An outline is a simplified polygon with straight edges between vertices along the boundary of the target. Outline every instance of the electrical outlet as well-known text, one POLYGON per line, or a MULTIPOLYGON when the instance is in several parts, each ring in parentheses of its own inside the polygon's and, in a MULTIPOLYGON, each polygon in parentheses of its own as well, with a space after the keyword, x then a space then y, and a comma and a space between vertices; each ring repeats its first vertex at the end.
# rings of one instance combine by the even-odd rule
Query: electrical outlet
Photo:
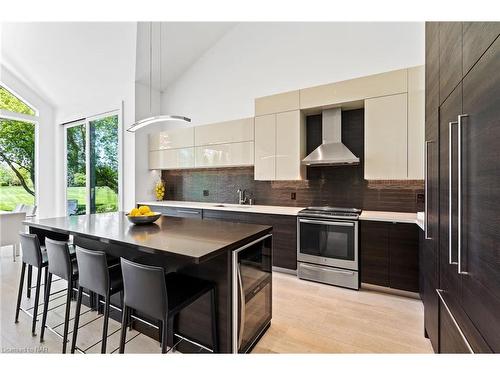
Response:
POLYGON ((291 200, 296 200, 296 193, 294 192, 292 192, 290 198, 291 196, 291 200))
POLYGON ((203 190, 203 196, 207 197, 208 195, 209 197, 209 190, 203 190))
POLYGON ((416 196, 416 203, 423 203, 421 204, 425 203, 425 197, 424 193, 417 193, 416 196))

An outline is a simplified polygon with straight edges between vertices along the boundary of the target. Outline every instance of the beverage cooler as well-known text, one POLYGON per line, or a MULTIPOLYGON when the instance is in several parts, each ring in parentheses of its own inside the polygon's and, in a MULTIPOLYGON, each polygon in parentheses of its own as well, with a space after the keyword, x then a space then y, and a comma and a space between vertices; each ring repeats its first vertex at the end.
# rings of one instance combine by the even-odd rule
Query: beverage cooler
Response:
POLYGON ((234 251, 232 256, 233 274, 232 312, 233 316, 232 322, 233 326, 233 353, 245 353, 250 351, 257 340, 270 325, 272 314, 272 235, 269 234, 241 248, 234 251))

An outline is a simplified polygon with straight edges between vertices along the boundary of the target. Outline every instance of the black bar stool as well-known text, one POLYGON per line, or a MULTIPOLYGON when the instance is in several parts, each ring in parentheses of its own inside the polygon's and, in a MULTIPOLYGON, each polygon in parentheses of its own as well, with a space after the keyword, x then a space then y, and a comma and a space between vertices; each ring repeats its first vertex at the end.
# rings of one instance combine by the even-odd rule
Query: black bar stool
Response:
POLYGON ((174 318, 182 309, 188 306, 206 293, 210 293, 211 305, 210 309, 212 329, 212 348, 214 353, 218 352, 218 339, 216 318, 215 291, 215 285, 210 282, 193 277, 172 272, 166 275, 162 267, 149 266, 137 263, 121 258, 121 263, 124 287, 124 297, 120 347, 119 352, 124 353, 127 326, 130 309, 138 310, 153 318, 162 322, 161 336, 162 340, 162 353, 167 353, 167 345, 172 347, 174 335, 174 318))
POLYGON ((40 338, 40 342, 43 342, 45 328, 52 280, 52 276, 55 275, 67 281, 68 283, 65 314, 64 323, 63 344, 62 353, 66 353, 68 331, 71 299, 72 295, 72 287, 74 283, 78 278, 78 269, 76 259, 71 259, 69 247, 67 242, 57 241, 46 238, 45 242, 48 259, 48 278, 45 293, 45 299, 40 338))
MULTIPOLYGON (((32 328, 32 335, 35 336, 36 325, 38 312, 38 307, 40 292, 42 269, 45 269, 45 287, 47 284, 47 268, 48 264, 47 253, 41 250, 41 247, 37 236, 33 234, 19 233, 22 250, 22 266, 20 280, 17 303, 15 317, 15 323, 18 323, 19 312, 21 303, 26 266, 28 265, 30 271, 34 267, 38 268, 37 276, 35 298, 33 311, 32 328)), ((29 270, 28 281, 28 289, 30 292, 31 286, 31 275, 29 270)))
MULTIPOLYGON (((49 238, 54 240, 68 242, 68 246, 70 251, 71 258, 76 258, 75 247, 69 243, 70 237, 68 234, 65 234, 48 231, 32 227, 30 227, 30 234, 38 236, 39 245, 43 253, 45 250, 45 239, 49 238)), ((32 265, 28 266, 27 294, 27 298, 31 298, 32 280, 32 265)))
POLYGON ((80 312, 82 300, 83 288, 100 295, 105 296, 105 305, 103 326, 101 348, 101 353, 106 353, 106 349, 108 326, 110 307, 110 296, 123 290, 123 283, 120 266, 115 266, 109 269, 106 253, 101 251, 89 250, 77 247, 76 254, 79 271, 79 285, 71 349, 71 353, 75 352, 80 312))

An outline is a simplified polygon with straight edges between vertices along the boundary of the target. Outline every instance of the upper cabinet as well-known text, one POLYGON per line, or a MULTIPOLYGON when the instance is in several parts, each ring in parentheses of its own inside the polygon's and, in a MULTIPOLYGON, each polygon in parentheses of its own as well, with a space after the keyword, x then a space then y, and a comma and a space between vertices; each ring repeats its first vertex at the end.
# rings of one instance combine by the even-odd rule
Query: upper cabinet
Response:
POLYGON ((462 63, 456 63, 458 62, 462 62, 462 22, 441 22, 439 26, 439 41, 440 51, 439 64, 440 68, 439 81, 440 103, 441 105, 443 103, 460 81, 462 77, 462 63))
POLYGON ((254 165, 254 117, 194 127, 169 130, 149 135, 149 147, 150 151, 149 164, 149 169, 181 169, 250 166, 254 165))
POLYGON ((423 65, 406 69, 406 90, 402 93, 365 99, 365 164, 364 169, 365 179, 372 180, 379 180, 402 179, 420 180, 424 178, 424 149, 425 127, 425 71, 423 65))
POLYGON ((425 129, 425 70, 424 66, 418 66, 413 68, 408 69, 408 87, 407 100, 408 104, 407 108, 408 118, 407 116, 408 164, 408 168, 407 179, 420 180, 424 179, 424 155, 425 129))
POLYGON ((305 156, 305 122, 304 115, 298 110, 260 116, 255 117, 255 171, 254 178, 257 180, 302 180, 305 176, 305 167, 301 165, 301 161, 305 156))
POLYGON ((194 128, 190 127, 191 128, 181 128, 164 131, 152 134, 149 135, 149 150, 158 150, 173 149, 189 147, 194 147, 194 128))
POLYGON ((382 179, 407 179, 407 93, 380 97, 365 100, 365 179, 371 180, 382 179))
POLYGON ((251 118, 247 118, 195 127, 194 132, 195 146, 215 145, 218 144, 254 141, 254 119, 252 116, 251 118))
POLYGON ((300 109, 306 109, 339 104, 363 100, 370 98, 396 94, 407 92, 407 69, 402 69, 384 73, 367 76, 334 83, 307 88, 300 90, 300 109))
POLYGON ((300 105, 299 104, 300 97, 299 90, 295 90, 297 91, 292 91, 269 96, 259 98, 255 99, 255 116, 259 116, 269 114, 271 114, 299 109, 300 105))

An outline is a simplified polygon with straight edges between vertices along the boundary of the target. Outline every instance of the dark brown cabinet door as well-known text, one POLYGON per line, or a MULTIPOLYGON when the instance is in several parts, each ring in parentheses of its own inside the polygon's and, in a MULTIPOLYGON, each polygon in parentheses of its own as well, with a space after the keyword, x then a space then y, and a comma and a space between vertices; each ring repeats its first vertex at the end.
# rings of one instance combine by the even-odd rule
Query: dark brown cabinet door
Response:
POLYGON ((462 354, 471 353, 468 347, 466 342, 460 332, 454 320, 442 302, 439 302, 439 316, 440 336, 439 353, 457 353, 462 354))
POLYGON ((462 22, 441 22, 439 25, 439 44, 440 56, 439 60, 440 68, 439 74, 440 98, 440 102, 442 104, 462 79, 462 22))
POLYGON ((419 277, 418 230, 418 226, 414 224, 398 223, 389 224, 389 287, 414 292, 419 292, 419 277))
POLYGON ((389 287, 389 224, 384 222, 368 221, 364 221, 360 223, 360 236, 361 282, 366 283, 389 287))
POLYGON ((279 215, 269 215, 249 213, 221 211, 215 210, 203 210, 203 219, 213 219, 245 223, 268 225, 273 227, 273 266, 292 270, 296 270, 297 266, 297 225, 295 216, 279 215))
POLYGON ((439 22, 427 22, 425 26, 425 31, 426 35, 425 40, 425 96, 426 100, 425 109, 425 140, 436 140, 438 135, 438 128, 437 124, 438 118, 438 109, 440 104, 439 99, 439 60, 440 56, 439 43, 439 22))
POLYGON ((438 288, 436 254, 433 244, 430 240, 425 240, 424 231, 420 229, 419 236, 419 279, 421 298, 424 305, 424 329, 436 353, 439 349, 439 318, 438 303, 439 299, 436 290, 438 288))
POLYGON ((460 83, 440 107, 440 122, 439 149, 440 153, 439 182, 439 225, 440 229, 439 234, 439 253, 440 287, 443 291, 444 298, 448 299, 452 298, 455 301, 449 301, 449 304, 455 305, 459 298, 460 292, 460 278, 457 267, 457 205, 458 201, 457 176, 458 169, 457 156, 457 116, 462 113, 462 87, 460 83), (449 177, 450 169, 450 164, 452 173, 451 186, 451 206, 452 210, 451 221, 451 227, 449 218, 450 198, 449 190, 450 188, 450 181, 449 177), (450 128, 450 123, 452 123, 451 128, 452 136, 451 165, 450 162, 450 140, 449 136, 450 128), (450 244, 450 232, 451 234, 451 247, 450 244))
POLYGON ((482 55, 495 40, 500 33, 500 22, 463 22, 463 74, 466 75, 471 68, 479 59, 482 55))
POLYGON ((462 306, 471 320, 494 352, 500 352, 500 198, 500 48, 500 38, 494 42, 463 80, 463 110, 468 116, 463 119, 462 163, 463 167, 462 202, 463 207, 462 246, 461 256, 462 270, 462 306))

